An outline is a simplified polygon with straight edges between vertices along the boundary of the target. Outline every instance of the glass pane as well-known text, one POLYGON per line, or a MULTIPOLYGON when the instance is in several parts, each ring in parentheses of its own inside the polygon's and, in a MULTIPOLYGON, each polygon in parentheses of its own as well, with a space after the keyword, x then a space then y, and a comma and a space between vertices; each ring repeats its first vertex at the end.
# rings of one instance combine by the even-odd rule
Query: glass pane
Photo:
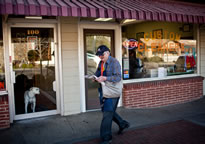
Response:
MULTIPOLYGON (((94 74, 97 68, 100 61, 100 59, 99 57, 95 55, 97 50, 98 46, 102 45, 106 45, 109 49, 111 46, 111 35, 109 34, 93 34, 87 33, 86 36, 86 51, 87 57, 86 74, 92 75, 93 74, 94 74)), ((86 83, 87 99, 87 110, 94 109, 99 109, 100 107, 98 96, 98 90, 99 84, 96 82, 94 82, 91 80, 86 79, 86 83)))
POLYGON ((155 22, 147 22, 145 27, 145 23, 136 24, 131 26, 126 26, 122 28, 123 42, 122 48, 123 66, 123 79, 148 78, 160 77, 159 78, 176 75, 180 75, 197 73, 197 53, 196 42, 197 44, 196 35, 196 27, 192 24, 175 23, 155 22), (154 27, 155 24, 159 28, 154 27))
POLYGON ((2 19, 0 15, 0 91, 2 91, 6 90, 5 85, 5 78, 4 63, 4 56, 3 41, 3 34, 2 23, 2 19))
POLYGON ((15 106, 16 114, 22 114, 27 113, 44 111, 56 109, 56 93, 54 90, 53 86, 55 83, 55 71, 54 38, 54 32, 52 28, 11 28, 12 44, 12 48, 11 52, 13 68, 15 75, 14 93, 15 97, 15 106), (39 93, 37 92, 39 88, 39 93))

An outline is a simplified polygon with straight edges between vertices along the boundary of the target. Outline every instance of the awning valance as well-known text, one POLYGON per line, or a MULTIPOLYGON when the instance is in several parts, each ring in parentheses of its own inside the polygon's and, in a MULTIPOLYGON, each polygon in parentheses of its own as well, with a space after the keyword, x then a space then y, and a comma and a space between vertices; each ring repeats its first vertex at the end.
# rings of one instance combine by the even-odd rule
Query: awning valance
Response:
POLYGON ((205 5, 193 4, 183 2, 179 2, 167 0, 0 0, 0 14, 26 15, 29 16, 64 16, 83 17, 106 18, 129 19, 145 20, 164 21, 174 22, 197 23, 205 23, 205 5))

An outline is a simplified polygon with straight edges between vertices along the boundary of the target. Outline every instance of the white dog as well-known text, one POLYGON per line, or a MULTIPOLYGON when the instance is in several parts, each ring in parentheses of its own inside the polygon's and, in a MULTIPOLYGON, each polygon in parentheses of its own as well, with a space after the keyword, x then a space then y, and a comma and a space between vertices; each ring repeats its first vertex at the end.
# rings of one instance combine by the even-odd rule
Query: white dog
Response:
POLYGON ((27 108, 29 103, 31 103, 31 108, 33 111, 34 112, 35 112, 36 100, 35 94, 36 96, 36 94, 40 94, 40 92, 39 88, 35 87, 31 87, 28 91, 25 91, 24 96, 25 109, 25 113, 27 113, 27 108))

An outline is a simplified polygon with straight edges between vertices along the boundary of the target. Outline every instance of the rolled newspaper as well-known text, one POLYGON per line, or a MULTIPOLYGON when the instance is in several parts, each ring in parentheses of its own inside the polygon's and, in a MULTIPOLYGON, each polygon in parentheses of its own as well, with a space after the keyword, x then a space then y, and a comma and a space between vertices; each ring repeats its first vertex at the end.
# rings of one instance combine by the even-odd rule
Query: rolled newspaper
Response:
MULTIPOLYGON (((87 79, 96 80, 99 78, 97 76, 93 75, 85 75, 86 80, 87 79)), ((105 83, 103 82, 100 83, 103 85, 105 85, 105 83)))

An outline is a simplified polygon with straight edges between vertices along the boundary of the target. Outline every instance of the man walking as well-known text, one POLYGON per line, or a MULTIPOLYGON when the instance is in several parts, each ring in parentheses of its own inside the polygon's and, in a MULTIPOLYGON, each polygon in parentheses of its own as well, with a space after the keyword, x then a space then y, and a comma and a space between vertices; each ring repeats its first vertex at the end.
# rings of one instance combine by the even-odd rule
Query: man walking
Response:
MULTIPOLYGON (((100 144, 107 144, 111 143, 112 138, 112 134, 111 130, 112 126, 112 120, 118 124, 119 128, 118 134, 121 134, 123 130, 129 127, 129 123, 121 118, 116 112, 116 110, 120 96, 115 98, 107 98, 103 97, 102 87, 101 84, 98 90, 99 92, 101 108, 103 113, 103 116, 100 129, 100 134, 102 141, 102 143, 100 144)), ((119 62, 114 58, 110 56, 110 51, 108 47, 104 45, 102 45, 98 47, 96 55, 98 55, 101 60, 98 66, 97 70, 95 74, 98 78, 96 81, 100 83, 105 81, 114 82, 114 83, 122 81, 121 80, 121 67, 119 62)))

